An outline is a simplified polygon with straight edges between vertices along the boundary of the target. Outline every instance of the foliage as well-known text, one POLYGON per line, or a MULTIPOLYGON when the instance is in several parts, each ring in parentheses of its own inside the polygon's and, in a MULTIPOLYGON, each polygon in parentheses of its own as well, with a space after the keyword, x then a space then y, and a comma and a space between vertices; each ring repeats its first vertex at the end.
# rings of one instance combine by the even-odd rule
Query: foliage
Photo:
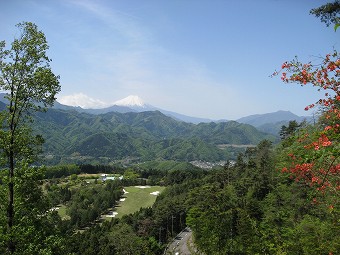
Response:
MULTIPOLYGON (((280 163, 285 152, 280 147, 274 150, 270 141, 264 140, 255 148, 248 148, 246 152, 240 155, 235 165, 227 163, 224 167, 206 171, 191 167, 186 169, 184 164, 173 162, 157 162, 140 165, 126 169, 142 176, 156 176, 168 184, 167 188, 159 195, 152 207, 140 209, 132 214, 128 214, 119 219, 114 219, 110 222, 104 221, 101 225, 83 224, 89 227, 76 234, 68 231, 67 221, 63 221, 64 231, 69 236, 65 253, 84 254, 121 254, 123 245, 130 245, 130 254, 162 254, 166 244, 170 240, 188 224, 194 232, 196 247, 208 254, 336 254, 339 250, 338 239, 340 235, 338 221, 338 213, 335 208, 320 207, 310 202, 309 197, 314 193, 310 186, 300 182, 294 182, 283 173, 276 171, 275 166, 280 163)), ((100 197, 105 185, 99 184, 88 184, 71 188, 73 196, 68 205, 77 210, 78 227, 81 221, 86 222, 93 209, 107 203, 109 197, 104 198, 96 206, 92 203, 100 197)))
MULTIPOLYGON (((3 56, 15 56, 1 47, 1 87, 13 92, 6 95, 9 101, 1 116, 1 159, 2 169, 0 173, 0 253, 33 254, 162 254, 167 243, 188 224, 193 231, 197 248, 206 254, 334 254, 340 253, 339 201, 338 197, 340 164, 339 160, 340 96, 339 88, 340 60, 336 51, 328 55, 317 65, 299 63, 298 59, 284 63, 280 72, 282 80, 287 83, 311 84, 321 91, 325 91, 325 97, 306 107, 306 111, 320 104, 321 112, 317 125, 293 122, 281 127, 281 143, 274 149, 270 137, 259 133, 250 126, 234 122, 191 124, 174 121, 158 112, 118 114, 112 113, 96 116, 50 109, 46 114, 34 114, 39 125, 34 129, 38 134, 44 126, 46 136, 52 141, 46 145, 49 154, 59 150, 66 154, 70 154, 83 163, 78 165, 62 165, 45 168, 32 166, 37 153, 41 148, 42 136, 33 136, 28 124, 28 112, 42 109, 54 101, 54 95, 59 89, 58 78, 51 73, 48 64, 49 60, 45 55, 47 45, 41 32, 36 31, 36 26, 30 23, 18 25, 27 32, 12 44, 13 50, 20 49, 17 60, 24 56, 20 53, 27 51, 29 56, 39 55, 43 61, 38 63, 37 73, 33 72, 34 60, 23 63, 15 61, 6 63, 3 56), (149 183, 167 185, 153 205, 117 219, 96 223, 102 213, 116 204, 122 195, 123 186, 140 184, 149 183), (228 162, 222 167, 206 171, 176 160, 191 160, 195 159, 218 160, 227 156, 216 146, 225 143, 254 143, 257 147, 249 147, 237 156, 235 165, 228 162), (151 159, 155 161, 124 168, 115 166, 87 165, 82 157, 92 155, 118 159, 128 154, 139 159, 151 159), (83 173, 97 174, 102 172, 124 174, 124 179, 120 181, 86 183, 78 174, 83 173), (70 217, 61 219, 56 212, 48 209, 59 203, 63 203, 70 217), (11 86, 6 87, 11 80, 7 73, 16 70, 11 77, 21 74, 28 77, 20 83, 14 78, 11 86), (60 177, 67 177, 68 183, 62 183, 60 177), (35 38, 39 42, 37 47, 29 47, 35 44, 35 38), (49 77, 43 80, 40 71, 49 77), (173 161, 157 161, 165 158, 173 161)), ((331 16, 324 16, 328 9, 315 10, 322 19, 329 22, 337 22, 336 0, 334 9, 330 9, 331 16)))
POLYGON ((48 179, 55 178, 59 178, 64 176, 68 176, 74 174, 80 174, 80 170, 78 166, 74 165, 58 165, 56 166, 51 166, 46 168, 45 175, 44 177, 48 179))
MULTIPOLYGON (((74 224, 72 219, 69 221, 65 220, 60 224, 64 226, 64 231, 69 237, 66 245, 68 250, 64 253, 83 254, 91 254, 95 253, 102 254, 136 254, 162 254, 167 242, 185 227, 186 210, 186 203, 188 192, 201 183, 197 180, 202 177, 201 170, 195 168, 198 172, 196 175, 193 169, 191 171, 192 178, 180 181, 178 178, 177 183, 166 188, 162 187, 157 188, 156 190, 163 190, 159 196, 155 197, 156 201, 151 207, 143 208, 131 214, 126 214, 121 218, 114 218, 110 221, 104 221, 99 224, 90 223, 89 218, 90 212, 100 206, 106 205, 112 196, 103 196, 107 192, 112 192, 123 182, 109 182, 105 185, 101 184, 90 184, 81 186, 71 187, 72 192, 72 196, 70 200, 67 204, 69 214, 72 211, 77 212, 70 218, 78 219, 78 223, 74 224), (81 226, 88 226, 80 231, 69 231, 81 226), (129 245, 129 249, 126 249, 126 245, 129 245), (96 202, 99 198, 100 202, 96 202)), ((140 203, 135 203, 142 200, 138 198, 138 193, 133 194, 136 190, 140 191, 141 189, 134 187, 124 187, 129 192, 126 199, 130 199, 130 203, 134 203, 133 208, 140 207, 140 203), (133 195, 136 195, 133 201, 133 195)), ((168 172, 161 169, 154 169, 160 173, 154 174, 163 178, 167 179, 168 172)), ((176 170, 179 176, 185 175, 186 169, 182 168, 181 170, 176 170)), ((149 194, 151 189, 144 189, 143 192, 149 194)), ((51 187, 50 192, 59 192, 51 187)), ((124 208, 117 208, 118 212, 124 208)))
POLYGON ((4 181, 4 192, 8 199, 6 203, 6 225, 1 227, 2 234, 7 245, 7 252, 20 254, 47 253, 51 246, 41 247, 41 243, 44 238, 50 238, 51 231, 45 231, 41 222, 45 220, 43 216, 48 208, 40 193, 36 177, 39 173, 39 169, 30 167, 36 158, 36 154, 40 151, 43 140, 40 135, 33 136, 28 124, 30 119, 29 114, 35 111, 43 111, 55 101, 55 95, 60 91, 59 77, 53 74, 49 65, 50 60, 46 54, 48 46, 45 36, 34 23, 24 22, 17 25, 20 32, 19 37, 14 39, 9 50, 5 48, 5 41, 0 41, 0 89, 7 93, 5 97, 8 101, 8 105, 0 114, 0 140, 1 166, 8 174, 4 181))
POLYGON ((45 172, 45 176, 43 176, 47 179, 58 178, 69 176, 73 174, 78 174, 82 173, 87 174, 116 173, 123 174, 125 170, 122 167, 109 165, 98 165, 82 164, 78 165, 72 164, 60 164, 62 165, 47 166, 45 172))
POLYGON ((288 127, 284 125, 281 126, 280 136, 282 140, 284 140, 288 138, 290 136, 294 134, 299 127, 300 125, 296 122, 298 121, 290 121, 288 125, 288 127))
POLYGON ((86 163, 97 164, 90 161, 96 159, 108 164, 114 160, 119 160, 127 158, 134 160, 145 161, 160 159, 183 161, 199 160, 214 161, 225 160, 231 156, 224 150, 216 146, 220 144, 256 144, 264 139, 275 141, 276 137, 258 131, 252 126, 231 121, 218 123, 203 123, 196 125, 177 121, 157 112, 133 113, 119 113, 113 112, 101 115, 94 115, 54 109, 49 109, 46 114, 36 114, 36 133, 42 133, 46 140, 44 147, 46 158, 45 163, 60 163, 60 158, 65 159, 64 163, 71 163, 82 164, 86 163))
POLYGON ((199 249, 208 254, 254 254, 256 250, 253 246, 259 243, 258 237, 256 234, 257 229, 255 224, 257 220, 261 220, 262 215, 260 211, 258 200, 262 199, 270 192, 273 178, 272 173, 271 153, 270 152, 271 143, 267 141, 263 141, 257 148, 248 150, 242 157, 235 166, 226 165, 225 168, 212 173, 211 177, 204 182, 198 187, 190 192, 188 202, 189 209, 187 221, 189 225, 193 230, 195 235, 195 239, 199 249))
POLYGON ((70 222, 71 226, 75 226, 77 228, 82 228, 87 226, 92 223, 97 219, 99 219, 99 216, 111 207, 115 206, 115 205, 119 200, 122 195, 122 189, 121 184, 115 181, 109 181, 104 185, 95 185, 87 186, 76 189, 73 189, 70 201, 68 204, 67 214, 70 216, 70 222))
POLYGON ((337 210, 317 206, 308 199, 313 194, 313 190, 307 185, 292 181, 283 174, 275 170, 276 158, 280 159, 282 151, 273 151, 268 141, 263 141, 255 149, 251 149, 239 157, 235 165, 227 165, 222 169, 213 171, 205 178, 200 180, 200 184, 195 188, 191 189, 186 203, 187 211, 187 222, 193 231, 197 248, 206 254, 336 254, 340 249, 338 241, 340 235, 337 210))
MULTIPOLYGON (((48 254, 54 251, 54 254, 63 254, 64 249, 63 236, 59 227, 60 219, 58 215, 48 209, 51 208, 48 200, 42 190, 40 181, 44 174, 43 169, 34 167, 29 167, 28 164, 17 166, 16 171, 14 191, 14 209, 15 209, 13 229, 13 240, 15 243, 15 254, 48 254)), ((1 225, 0 230, 0 254, 8 254, 6 247, 9 238, 5 231, 6 231, 4 223, 6 223, 5 217, 7 199, 8 190, 6 186, 8 179, 7 177, 2 177, 3 185, 0 185, 0 193, 2 198, 0 210, 1 225)))
POLYGON ((135 255, 144 254, 149 255, 153 254, 149 249, 147 241, 141 237, 137 236, 130 225, 124 223, 120 223, 116 221, 110 222, 104 222, 101 227, 98 225, 85 231, 82 233, 78 233, 71 237, 68 243, 69 250, 70 254, 87 254, 89 255, 94 254, 105 255, 107 254, 120 255, 126 254, 127 255, 137 254, 135 255))
POLYGON ((340 12, 340 4, 339 0, 335 0, 334 2, 325 4, 317 8, 312 9, 310 12, 312 14, 321 19, 322 22, 326 23, 327 26, 331 25, 329 24, 334 24, 334 29, 337 30, 337 29, 340 24, 340 19, 338 16, 340 12))
MULTIPOLYGON (((310 84, 318 88, 319 91, 325 91, 325 97, 313 104, 306 106, 305 111, 320 105, 322 112, 318 125, 312 127, 301 129, 290 139, 293 143, 285 150, 289 150, 287 162, 291 162, 283 170, 291 175, 297 181, 301 180, 323 193, 326 191, 331 191, 337 196, 340 189, 340 182, 339 178, 340 172, 340 144, 339 146, 340 138, 340 108, 340 89, 339 91, 340 61, 338 52, 334 50, 333 54, 329 54, 322 59, 322 63, 316 65, 311 63, 303 64, 296 59, 290 62, 286 62, 282 65, 281 78, 285 83, 291 82, 300 84, 303 86, 310 84)), ((337 201, 328 201, 330 206, 337 201)))

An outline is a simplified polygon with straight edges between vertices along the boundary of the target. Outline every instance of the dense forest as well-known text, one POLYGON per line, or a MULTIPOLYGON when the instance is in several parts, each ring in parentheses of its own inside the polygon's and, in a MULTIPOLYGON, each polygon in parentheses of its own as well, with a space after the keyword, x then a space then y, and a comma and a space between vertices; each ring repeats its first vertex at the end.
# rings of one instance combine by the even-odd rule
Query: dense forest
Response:
MULTIPOLYGON (((29 235, 33 232, 24 232, 20 239, 16 239, 18 254, 44 254, 45 250, 55 254, 163 254, 166 244, 188 225, 192 229, 196 246, 203 254, 336 254, 340 249, 338 240, 340 235, 337 192, 320 192, 304 180, 297 181, 288 173, 279 171, 279 166, 286 163, 284 157, 289 138, 285 138, 280 146, 274 148, 270 141, 264 140, 255 148, 249 148, 244 154, 240 154, 235 164, 227 164, 223 167, 217 167, 211 170, 206 170, 178 162, 151 162, 126 168, 117 166, 69 165, 49 167, 44 170, 45 176, 40 176, 39 181, 44 187, 44 194, 40 194, 42 200, 46 202, 46 210, 58 204, 66 204, 68 217, 63 218, 55 211, 35 219, 34 228, 41 235, 29 235), (100 215, 117 202, 122 195, 123 187, 140 184, 163 185, 167 188, 158 196, 153 206, 148 208, 141 208, 138 212, 108 221, 98 221, 100 215), (103 172, 124 175, 124 179, 102 183, 98 177, 98 183, 88 184, 82 179, 80 173, 98 174, 103 172)), ((2 238, 2 253, 6 252, 5 240, 2 238)))
MULTIPOLYGON (((55 102, 55 95, 60 91, 59 78, 51 70, 46 52, 48 45, 44 34, 31 21, 17 24, 22 36, 12 42, 10 50, 5 50, 5 42, 0 42, 0 88, 6 92, 7 103, 0 113, 1 126, 0 133, 0 254, 118 254, 164 254, 169 243, 176 239, 176 235, 188 227, 192 233, 191 245, 193 254, 329 254, 340 254, 339 174, 340 170, 340 92, 339 88, 340 56, 336 50, 318 59, 316 63, 303 63, 296 59, 283 63, 280 70, 274 72, 273 77, 279 76, 286 83, 294 83, 303 86, 310 85, 325 93, 323 98, 307 106, 306 110, 318 107, 319 117, 317 122, 311 123, 292 121, 280 128, 280 142, 274 144, 271 140, 263 139, 236 156, 234 161, 227 160, 224 165, 208 169, 202 169, 188 162, 197 151, 191 151, 192 145, 215 156, 213 147, 206 146, 201 142, 224 143, 230 140, 226 132, 219 132, 241 124, 233 122, 221 124, 201 124, 189 129, 185 124, 180 128, 171 129, 172 122, 163 123, 160 112, 123 115, 107 114, 93 118, 88 115, 83 115, 87 121, 79 122, 74 120, 77 116, 64 115, 61 111, 45 112, 55 102), (164 144, 172 145, 151 158, 156 159, 129 165, 117 164, 62 164, 47 166, 37 163, 43 150, 43 137, 34 130, 32 122, 36 116, 45 116, 38 119, 60 117, 61 129, 54 125, 39 128, 57 133, 60 138, 67 135, 69 139, 81 139, 82 143, 77 152, 85 148, 97 154, 99 149, 116 150, 115 145, 121 143, 120 149, 130 150, 133 141, 147 148, 155 146, 147 137, 159 136, 157 151, 164 144), (108 219, 101 217, 112 209, 117 209, 128 187, 143 187, 148 186, 163 187, 151 206, 141 207, 137 211, 108 219), (115 127, 125 131, 124 135, 114 135, 109 132, 116 117, 127 117, 131 123, 115 127), (177 152, 186 156, 185 160, 181 161, 169 156, 177 152), (143 129, 144 125, 155 127, 156 135, 143 129), (91 127, 105 131, 102 135, 90 133, 91 127), (177 133, 177 138, 163 139, 165 135, 177 133), (182 138, 183 133, 190 133, 190 140, 182 138), (83 125, 83 129, 70 129, 75 126, 83 125), (156 115, 156 119, 149 116, 156 115)), ((335 31, 339 25, 339 0, 315 9, 311 12, 328 25, 333 24, 335 31)), ((58 139, 48 145, 70 154, 68 142, 58 144, 58 139)), ((239 129, 232 129, 231 138, 239 139, 239 129)), ((252 133, 253 128, 248 125, 243 130, 252 133)), ((147 149, 143 153, 156 153, 147 149)))

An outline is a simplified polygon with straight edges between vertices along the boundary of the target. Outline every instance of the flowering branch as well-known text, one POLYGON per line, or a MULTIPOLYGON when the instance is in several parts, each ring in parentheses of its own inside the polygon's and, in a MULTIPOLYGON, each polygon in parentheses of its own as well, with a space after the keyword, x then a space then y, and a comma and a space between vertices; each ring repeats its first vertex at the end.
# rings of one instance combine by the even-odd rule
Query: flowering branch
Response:
POLYGON ((306 106, 305 109, 307 111, 314 107, 319 106, 324 110, 319 120, 319 127, 315 127, 310 131, 305 130, 296 135, 294 143, 288 148, 291 150, 288 157, 290 165, 282 169, 283 172, 290 173, 291 177, 298 181, 303 181, 309 185, 324 193, 328 190, 336 192, 340 191, 340 148, 339 144, 340 138, 340 73, 340 57, 335 49, 332 54, 328 54, 322 59, 321 64, 314 65, 310 62, 306 64, 299 62, 297 58, 292 61, 283 63, 280 71, 276 71, 272 76, 281 76, 281 80, 285 83, 296 83, 302 86, 310 85, 317 87, 318 91, 325 91, 324 96, 316 102, 306 106), (324 167, 328 164, 328 168, 324 167))

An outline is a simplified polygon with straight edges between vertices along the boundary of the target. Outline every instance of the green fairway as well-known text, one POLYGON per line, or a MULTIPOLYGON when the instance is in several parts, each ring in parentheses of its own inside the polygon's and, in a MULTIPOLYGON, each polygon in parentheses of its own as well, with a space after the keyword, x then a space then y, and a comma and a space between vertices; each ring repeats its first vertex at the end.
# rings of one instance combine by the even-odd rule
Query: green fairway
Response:
POLYGON ((60 205, 58 210, 58 213, 62 219, 69 219, 69 217, 66 212, 66 208, 68 208, 64 205, 60 205))
POLYGON ((161 192, 165 189, 165 187, 157 186, 143 186, 139 187, 125 187, 125 191, 129 192, 124 195, 123 196, 124 201, 119 202, 119 205, 115 208, 118 213, 117 217, 119 218, 126 214, 128 214, 133 213, 137 211, 141 208, 144 207, 144 208, 152 206, 155 201, 157 196, 149 193, 158 192, 156 191, 161 192), (143 187, 145 188, 140 188, 143 187))

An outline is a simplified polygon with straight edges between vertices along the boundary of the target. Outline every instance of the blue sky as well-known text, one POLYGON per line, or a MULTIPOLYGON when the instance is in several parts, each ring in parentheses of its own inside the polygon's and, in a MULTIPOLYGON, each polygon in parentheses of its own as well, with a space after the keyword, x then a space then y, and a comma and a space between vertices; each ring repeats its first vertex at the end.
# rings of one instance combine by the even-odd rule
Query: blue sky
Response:
POLYGON ((54 73, 60 75, 62 90, 57 99, 66 104, 76 104, 89 108, 106 106, 129 95, 138 95, 147 103, 160 108, 192 116, 216 119, 235 119, 249 115, 266 113, 282 110, 288 110, 300 116, 312 114, 304 111, 305 106, 316 101, 322 96, 314 88, 282 83, 279 77, 273 78, 268 77, 285 61, 293 59, 296 55, 303 61, 315 60, 339 47, 340 31, 336 33, 332 27, 327 27, 315 17, 309 14, 310 10, 329 1, 309 0, 135 0, 49 0, 28 0, 24 1, 0 1, 0 39, 10 43, 17 32, 15 25, 22 21, 30 21, 36 23, 46 36, 50 47, 48 54, 53 60, 52 65, 54 73))

